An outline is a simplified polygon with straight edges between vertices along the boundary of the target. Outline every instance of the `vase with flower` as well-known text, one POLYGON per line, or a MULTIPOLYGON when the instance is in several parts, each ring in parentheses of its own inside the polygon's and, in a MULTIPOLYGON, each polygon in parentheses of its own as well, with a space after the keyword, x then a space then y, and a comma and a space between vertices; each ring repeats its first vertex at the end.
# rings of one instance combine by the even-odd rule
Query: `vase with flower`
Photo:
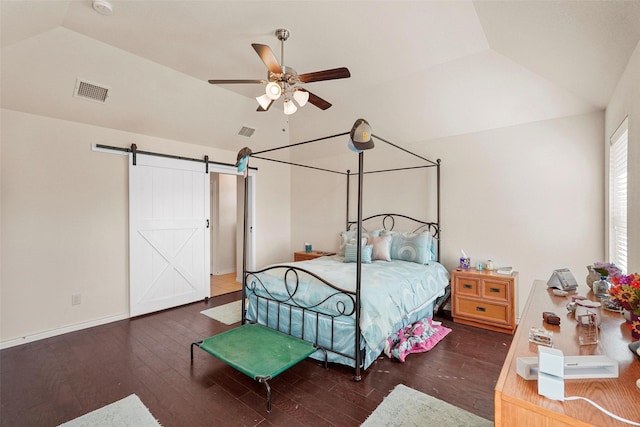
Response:
POLYGON ((612 286, 609 290, 609 294, 610 298, 620 305, 624 310, 628 310, 630 314, 630 320, 628 324, 631 329, 633 340, 640 340, 640 274, 636 273, 627 275, 617 275, 611 278, 612 286))
POLYGON ((586 283, 591 290, 593 287, 593 283, 600 280, 605 280, 609 281, 613 277, 621 274, 621 270, 613 263, 603 262, 595 262, 587 267, 589 273, 586 278, 586 283))

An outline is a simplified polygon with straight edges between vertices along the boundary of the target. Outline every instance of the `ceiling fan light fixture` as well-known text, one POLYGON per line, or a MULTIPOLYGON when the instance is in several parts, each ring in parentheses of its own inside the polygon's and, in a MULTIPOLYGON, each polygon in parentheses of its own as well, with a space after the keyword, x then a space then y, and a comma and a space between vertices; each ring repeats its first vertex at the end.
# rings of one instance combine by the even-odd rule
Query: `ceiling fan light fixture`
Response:
POLYGON ((256 99, 260 106, 265 110, 269 107, 269 105, 271 102, 272 100, 266 93, 258 97, 256 97, 256 99))
POLYGON ((276 82, 271 82, 266 85, 265 92, 268 97, 273 100, 277 100, 281 95, 282 93, 282 89, 280 85, 276 82))
POLYGON ((293 96, 293 97, 300 107, 304 107, 308 101, 309 97, 309 92, 298 89, 294 91, 293 96))
POLYGON ((294 114, 297 110, 297 108, 293 102, 294 101, 288 100, 290 99, 285 99, 283 107, 284 113, 285 115, 289 115, 294 114))

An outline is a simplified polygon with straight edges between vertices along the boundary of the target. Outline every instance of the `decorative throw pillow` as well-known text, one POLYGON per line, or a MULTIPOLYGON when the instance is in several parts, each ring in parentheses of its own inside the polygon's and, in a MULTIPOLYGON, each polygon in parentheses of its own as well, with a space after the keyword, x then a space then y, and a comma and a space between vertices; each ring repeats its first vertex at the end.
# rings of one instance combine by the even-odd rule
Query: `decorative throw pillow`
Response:
MULTIPOLYGON (((339 251, 338 256, 345 256, 345 245, 348 243, 355 243, 355 239, 357 238, 357 230, 348 230, 350 231, 341 232, 339 236, 340 236, 340 240, 339 251)), ((362 234, 363 241, 366 243, 366 238, 369 237, 367 233, 363 231, 362 234)))
POLYGON ((391 250, 390 254, 392 259, 413 262, 421 264, 426 264, 431 258, 431 250, 432 236, 427 232, 423 233, 397 233, 392 236, 391 250))
MULTIPOLYGON (((349 243, 345 245, 345 262, 348 263, 353 262, 357 262, 357 245, 349 243)), ((361 259, 362 263, 371 263, 372 259, 371 254, 372 256, 373 245, 366 245, 362 247, 361 254, 361 259)))
POLYGON ((378 237, 369 237, 367 242, 373 245, 372 256, 372 260, 378 260, 391 261, 391 252, 392 235, 385 235, 378 237))

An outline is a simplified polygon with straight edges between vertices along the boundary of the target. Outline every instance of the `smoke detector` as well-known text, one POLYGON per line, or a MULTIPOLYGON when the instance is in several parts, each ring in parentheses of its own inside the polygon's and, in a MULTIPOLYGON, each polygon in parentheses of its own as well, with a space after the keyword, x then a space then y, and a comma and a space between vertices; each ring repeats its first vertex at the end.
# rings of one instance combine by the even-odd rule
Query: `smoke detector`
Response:
POLYGON ((108 16, 112 14, 113 11, 112 6, 110 2, 106 0, 94 0, 93 3, 93 9, 100 14, 108 16))

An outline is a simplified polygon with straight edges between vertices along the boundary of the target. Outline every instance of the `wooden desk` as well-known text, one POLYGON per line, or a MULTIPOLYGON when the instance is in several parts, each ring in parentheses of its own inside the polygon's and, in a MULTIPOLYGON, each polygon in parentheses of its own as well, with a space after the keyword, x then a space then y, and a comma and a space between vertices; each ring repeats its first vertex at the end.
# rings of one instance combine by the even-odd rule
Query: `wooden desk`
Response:
MULTIPOLYGON (((588 398, 608 410, 621 417, 640 423, 640 390, 635 383, 640 377, 640 362, 627 347, 632 341, 631 334, 621 314, 603 310, 599 344, 580 346, 577 337, 576 323, 565 307, 570 298, 554 296, 543 281, 535 281, 496 386, 494 405, 495 426, 541 427, 588 426, 630 426, 608 416, 583 400, 559 402, 545 398, 537 394, 537 380, 523 380, 516 372, 516 357, 537 357, 537 345, 528 342, 528 330, 533 326, 553 331, 554 348, 562 350, 565 356, 603 354, 619 362, 619 378, 603 379, 565 380, 565 396, 580 396, 588 398), (552 311, 561 317, 561 324, 556 327, 542 322, 542 311, 552 311)), ((596 301, 592 292, 587 290, 586 284, 578 287, 578 293, 596 301)))

